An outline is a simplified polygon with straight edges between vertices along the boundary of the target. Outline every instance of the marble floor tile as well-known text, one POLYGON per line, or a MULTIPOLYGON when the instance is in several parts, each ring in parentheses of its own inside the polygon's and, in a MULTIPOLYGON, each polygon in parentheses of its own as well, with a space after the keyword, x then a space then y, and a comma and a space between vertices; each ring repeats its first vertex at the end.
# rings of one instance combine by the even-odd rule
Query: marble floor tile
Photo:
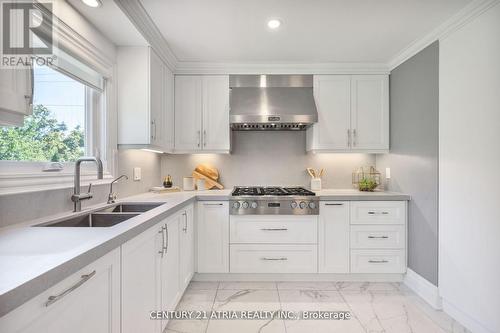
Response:
POLYGON ((310 282, 277 282, 277 286, 278 290, 337 290, 337 289, 334 282, 312 282, 308 281, 310 282))
POLYGON ((244 289, 267 290, 276 290, 276 283, 274 282, 221 282, 219 286, 219 289, 226 290, 235 290, 233 289, 240 290, 244 289))
POLYGON ((286 333, 285 327, 283 321, 279 319, 269 320, 210 320, 206 333, 210 333, 286 333))
POLYGON ((203 281, 191 281, 189 285, 188 284, 188 289, 193 290, 217 290, 219 286, 219 282, 203 281))
POLYGON ((336 282, 335 285, 339 291, 356 291, 360 292, 371 291, 400 291, 400 283, 380 282, 336 282))
POLYGON ((281 309, 277 290, 264 290, 242 289, 240 290, 218 290, 213 308, 214 311, 232 310, 236 311, 251 310, 257 310, 272 311, 281 309))
POLYGON ((282 310, 289 311, 299 314, 299 317, 295 320, 284 320, 286 328, 288 333, 295 332, 334 332, 357 333, 364 333, 365 331, 357 319, 353 317, 346 320, 335 320, 331 319, 319 320, 310 320, 300 317, 300 313, 304 311, 335 311, 350 312, 350 308, 344 300, 342 296, 338 291, 326 290, 279 290, 280 299, 282 310))
MULTIPOLYGON (((215 290, 204 290, 190 289, 188 288, 184 294, 177 307, 176 310, 180 311, 184 310, 191 311, 204 311, 208 312, 212 309, 217 291, 215 290)), ((208 323, 208 319, 184 319, 182 320, 170 320, 167 326, 167 331, 187 333, 205 333, 208 323)))
POLYGON ((353 313, 368 332, 407 333, 442 333, 446 332, 430 318, 410 301, 400 291, 367 291, 363 292, 341 291, 341 293, 350 307, 353 313))

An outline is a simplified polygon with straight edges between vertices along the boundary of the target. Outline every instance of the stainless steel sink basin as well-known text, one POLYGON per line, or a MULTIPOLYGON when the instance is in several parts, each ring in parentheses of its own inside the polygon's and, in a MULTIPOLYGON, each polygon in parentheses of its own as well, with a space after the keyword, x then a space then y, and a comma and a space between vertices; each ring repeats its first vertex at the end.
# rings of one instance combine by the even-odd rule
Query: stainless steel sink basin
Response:
POLYGON ((161 206, 163 203, 155 203, 145 202, 143 203, 120 203, 106 208, 101 210, 99 210, 99 212, 122 213, 139 213, 146 212, 157 207, 161 206))
POLYGON ((103 213, 98 212, 94 213, 90 213, 82 215, 76 216, 71 217, 53 222, 36 225, 34 227, 110 227, 125 221, 140 214, 137 213, 103 213))

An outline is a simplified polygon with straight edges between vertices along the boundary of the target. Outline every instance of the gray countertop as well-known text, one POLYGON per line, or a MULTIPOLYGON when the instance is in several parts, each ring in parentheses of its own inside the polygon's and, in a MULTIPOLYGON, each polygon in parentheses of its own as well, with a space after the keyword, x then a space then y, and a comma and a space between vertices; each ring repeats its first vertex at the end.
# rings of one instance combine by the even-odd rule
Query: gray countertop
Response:
MULTIPOLYGON (((126 198, 120 201, 135 202, 145 201, 150 202, 164 202, 163 205, 109 228, 32 228, 31 226, 66 216, 68 213, 47 217, 0 229, 0 298, 0 317, 6 314, 47 289, 154 225, 185 206, 197 200, 229 200, 231 190, 210 190, 212 191, 184 192, 162 194, 146 193, 126 198)), ((361 192, 354 190, 325 190, 316 192, 322 200, 410 200, 410 196, 399 193, 385 192, 361 192)), ((87 209, 91 210, 106 206, 99 205, 87 209)))

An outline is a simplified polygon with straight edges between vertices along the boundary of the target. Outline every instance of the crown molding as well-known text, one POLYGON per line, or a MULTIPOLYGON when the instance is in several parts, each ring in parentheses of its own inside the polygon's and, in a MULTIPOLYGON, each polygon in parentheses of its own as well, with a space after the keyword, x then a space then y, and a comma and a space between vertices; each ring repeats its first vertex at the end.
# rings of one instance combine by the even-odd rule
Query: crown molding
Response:
POLYGON ((500 3, 500 0, 474 0, 446 21, 425 36, 414 41, 402 50, 394 57, 389 61, 387 65, 390 70, 392 70, 434 42, 444 38, 453 32, 459 29, 466 24, 498 3, 500 3))
POLYGON ((293 74, 389 74, 389 69, 386 64, 382 63, 236 63, 202 62, 178 62, 174 73, 182 75, 199 74, 293 74))
POLYGON ((170 70, 174 71, 177 65, 178 60, 168 45, 162 34, 156 25, 142 5, 141 1, 135 0, 113 0, 116 4, 125 14, 143 36, 153 49, 169 68, 170 70))

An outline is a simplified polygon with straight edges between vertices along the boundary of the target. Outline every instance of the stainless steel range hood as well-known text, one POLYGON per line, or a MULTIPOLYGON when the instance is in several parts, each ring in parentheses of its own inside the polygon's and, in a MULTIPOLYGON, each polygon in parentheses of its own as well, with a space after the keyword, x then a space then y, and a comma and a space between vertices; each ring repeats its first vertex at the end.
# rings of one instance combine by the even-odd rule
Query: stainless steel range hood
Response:
POLYGON ((230 122, 232 130, 303 130, 313 123, 317 122, 318 116, 313 94, 313 75, 231 75, 229 80, 231 89, 230 102, 230 122))

